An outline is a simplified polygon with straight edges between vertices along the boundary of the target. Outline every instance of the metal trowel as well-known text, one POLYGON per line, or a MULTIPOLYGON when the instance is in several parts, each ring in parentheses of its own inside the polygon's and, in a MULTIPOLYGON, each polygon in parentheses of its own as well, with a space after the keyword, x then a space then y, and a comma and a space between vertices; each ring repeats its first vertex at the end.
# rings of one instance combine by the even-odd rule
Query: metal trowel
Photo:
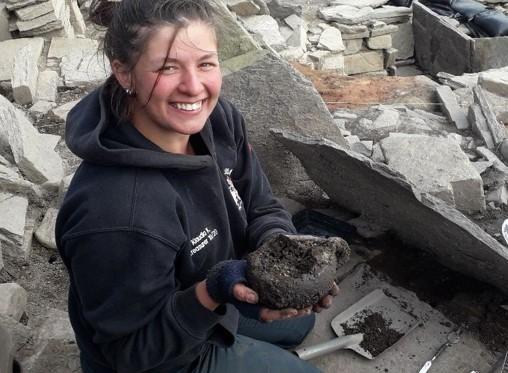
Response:
POLYGON ((389 297, 380 289, 376 289, 339 314, 332 320, 331 325, 333 330, 338 337, 329 341, 295 350, 294 353, 302 359, 307 360, 330 353, 337 350, 345 349, 349 349, 368 359, 373 359, 382 352, 396 344, 397 342, 417 325, 417 321, 415 317, 402 310, 399 304, 389 297), (391 328, 402 336, 383 350, 374 356, 372 352, 368 350, 368 345, 363 341, 368 337, 369 331, 362 333, 346 335, 345 328, 360 322, 367 314, 379 313, 391 328))

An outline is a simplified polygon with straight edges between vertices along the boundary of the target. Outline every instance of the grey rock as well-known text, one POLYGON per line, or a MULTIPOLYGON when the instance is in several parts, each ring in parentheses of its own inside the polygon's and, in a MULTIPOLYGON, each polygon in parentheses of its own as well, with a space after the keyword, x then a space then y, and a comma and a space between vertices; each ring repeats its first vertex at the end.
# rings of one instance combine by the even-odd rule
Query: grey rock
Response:
POLYGON ((373 150, 371 155, 371 159, 376 162, 385 163, 386 161, 386 159, 384 155, 381 147, 379 143, 377 143, 373 146, 373 150))
POLYGON ((508 139, 504 139, 501 143, 499 149, 499 151, 503 159, 506 161, 508 160, 508 139))
POLYGON ((319 40, 318 47, 319 48, 327 50, 334 52, 340 52, 345 49, 340 30, 336 28, 331 27, 324 30, 321 35, 319 40))
POLYGON ((248 0, 226 0, 226 3, 229 9, 234 12, 239 16, 244 17, 256 15, 260 12, 260 8, 255 2, 248 0))
POLYGON ((357 119, 358 117, 358 115, 354 113, 349 112, 342 110, 338 110, 333 113, 333 117, 337 119, 357 119))
POLYGON ((3 254, 9 256, 27 258, 30 253, 26 250, 25 239, 25 230, 26 218, 28 206, 28 202, 27 198, 9 193, 0 192, 0 242, 2 242, 3 254))
POLYGON ((496 189, 488 194, 485 200, 489 202, 493 202, 497 205, 508 205, 508 191, 506 185, 501 185, 496 189))
POLYGON ((438 94, 439 99, 443 105, 442 108, 444 112, 450 121, 455 125, 457 129, 462 130, 467 130, 470 126, 469 122, 466 116, 458 104, 456 97, 449 86, 441 86, 436 88, 437 96, 438 94))
POLYGON ((300 16, 302 15, 302 11, 303 9, 301 5, 295 5, 293 1, 287 0, 271 0, 269 1, 265 1, 270 11, 270 15, 278 19, 283 19, 293 14, 300 16))
POLYGON ((10 317, 18 321, 20 320, 22 315, 25 311, 27 302, 27 292, 21 286, 16 283, 4 283, 0 285, 0 315, 6 317, 10 317))
POLYGON ((5 124, 0 129, 0 147, 7 144, 12 154, 19 169, 27 179, 35 183, 42 183, 49 180, 60 180, 63 176, 63 167, 61 158, 54 150, 49 148, 44 140, 23 113, 2 96, 0 96, 0 121, 5 124))
POLYGON ((338 5, 320 9, 318 13, 319 17, 329 22, 334 21, 343 24, 350 25, 354 25, 369 20, 373 10, 371 7, 367 7, 359 9, 353 6, 343 5, 338 5))
POLYGON ((267 15, 255 15, 257 16, 245 17, 242 21, 246 29, 251 32, 260 35, 267 44, 271 46, 277 46, 284 45, 285 41, 281 34, 280 35, 279 27, 276 20, 272 17, 267 15))
POLYGON ((367 7, 376 8, 385 4, 389 1, 387 0, 358 0, 353 2, 349 0, 332 0, 329 4, 330 6, 341 5, 348 5, 353 6, 358 8, 362 8, 367 7))
POLYGON ((489 149, 493 149, 495 146, 493 138, 485 118, 479 105, 474 104, 469 107, 468 118, 470 124, 471 124, 473 132, 479 136, 483 142, 489 149))
POLYGON ((270 11, 265 1, 263 0, 253 0, 253 1, 260 9, 259 15, 260 14, 270 15, 270 11))
POLYGON ((6 9, 6 5, 2 3, 0 3, 0 42, 6 40, 8 40, 12 38, 11 34, 9 30, 9 15, 6 9))
POLYGON ((63 121, 65 121, 69 112, 80 100, 79 98, 78 100, 70 101, 55 108, 51 110, 52 113, 63 121))
POLYGON ((400 135, 396 136, 392 135, 380 141, 388 166, 401 173, 420 190, 433 195, 455 206, 461 211, 470 213, 485 211, 485 202, 482 179, 456 141, 446 138, 437 138, 421 135, 400 135))
POLYGON ((50 207, 47 211, 40 225, 35 232, 35 236, 38 242, 47 248, 52 249, 57 249, 55 235, 56 217, 57 219, 58 210, 50 207))
POLYGON ((493 93, 497 94, 501 96, 508 97, 508 67, 500 69, 495 69, 482 72, 479 74, 478 81, 479 85, 485 89, 493 93))
POLYGON ((414 50, 415 40, 413 30, 413 26, 411 22, 405 22, 396 24, 397 30, 392 35, 392 44, 394 48, 398 49, 398 60, 405 60, 414 57, 414 50))
POLYGON ((296 131, 309 135, 313 133, 345 146, 345 142, 333 120, 321 97, 310 82, 291 67, 288 63, 272 55, 268 55, 253 65, 226 77, 223 84, 223 94, 244 114, 251 142, 259 157, 276 195, 290 198, 304 195, 310 192, 312 196, 318 194, 297 160, 293 157, 277 142, 268 133, 269 128, 274 127, 296 131), (300 105, 293 105, 296 101, 300 105))
POLYGON ((318 69, 323 70, 335 70, 337 73, 342 74, 344 73, 344 56, 341 54, 334 53, 330 53, 323 56, 320 60, 318 65, 318 69))
POLYGON ((474 166, 480 175, 481 175, 491 167, 493 166, 493 162, 491 161, 479 161, 475 162, 472 162, 473 168, 474 166))
POLYGON ((363 39, 352 39, 348 40, 343 40, 345 49, 344 51, 344 55, 349 55, 358 53, 361 49, 363 44, 363 39))
MULTIPOLYGON (((41 2, 34 4, 21 8, 14 10, 14 12, 18 19, 25 21, 33 19, 47 14, 55 11, 54 4, 58 3, 54 1, 44 1, 46 2, 41 2)), ((57 2, 60 3, 62 2, 57 2)))
POLYGON ((492 151, 487 148, 483 147, 477 147, 476 150, 477 154, 478 154, 487 160, 492 162, 495 168, 503 173, 508 174, 508 166, 505 165, 492 151))
POLYGON ((370 51, 360 52, 356 54, 350 55, 345 56, 345 73, 349 75, 362 73, 379 71, 384 69, 384 56, 382 50, 377 50, 375 51, 370 51))
POLYGON ((31 45, 26 45, 18 51, 14 60, 13 76, 11 80, 14 99, 19 104, 24 105, 33 103, 35 98, 36 93, 38 76, 39 72, 36 58, 35 60, 31 45))
POLYGON ((13 73, 14 59, 19 50, 28 45, 30 45, 32 49, 32 57, 36 64, 41 55, 44 43, 43 38, 22 38, 18 39, 7 40, 0 42, 0 49, 2 52, 2 58, 0 58, 0 81, 11 79, 13 73))
POLYGON ((299 158, 309 175, 327 194, 337 204, 353 212, 364 215, 370 220, 394 232, 403 242, 429 251, 443 264, 455 270, 493 285, 506 293, 508 292, 508 254, 505 247, 460 212, 439 199, 417 190, 397 173, 385 165, 338 146, 327 140, 314 137, 306 137, 282 131, 275 131, 278 140, 299 158))
POLYGON ((86 33, 87 27, 82 13, 78 5, 76 0, 68 0, 69 9, 70 13, 70 22, 72 26, 76 33, 76 34, 83 35, 86 33))
POLYGON ((41 100, 49 102, 55 102, 57 97, 57 89, 58 85, 59 77, 57 72, 52 70, 45 70, 40 73, 38 77, 36 96, 37 101, 41 100))
POLYGON ((385 6, 380 7, 373 10, 370 16, 370 20, 377 20, 382 21, 388 24, 403 22, 408 21, 412 15, 412 9, 407 7, 402 7, 385 5, 385 6))
POLYGON ((369 49, 387 49, 392 47, 392 39, 390 34, 385 34, 379 36, 371 37, 367 39, 367 45, 369 49))
POLYGON ((488 127, 493 139, 494 145, 497 145, 503 141, 507 136, 505 126, 499 123, 493 110, 481 87, 477 86, 478 87, 473 88, 474 99, 475 103, 479 106, 484 117, 486 121, 488 127))
POLYGON ((361 216, 347 221, 347 222, 352 225, 356 228, 356 232, 362 237, 369 239, 379 238, 379 237, 383 236, 388 233, 387 229, 382 227, 375 223, 367 220, 361 216))

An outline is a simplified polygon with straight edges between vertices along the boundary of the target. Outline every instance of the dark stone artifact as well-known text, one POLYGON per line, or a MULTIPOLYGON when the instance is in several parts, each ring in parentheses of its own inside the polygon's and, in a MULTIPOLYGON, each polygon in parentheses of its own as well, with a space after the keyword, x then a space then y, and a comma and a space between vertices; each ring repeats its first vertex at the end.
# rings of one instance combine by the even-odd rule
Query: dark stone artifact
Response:
POLYGON ((345 240, 337 237, 325 238, 306 235, 286 235, 280 234, 270 238, 256 251, 247 256, 247 277, 248 285, 258 293, 260 304, 272 309, 294 308, 301 309, 315 304, 330 291, 336 278, 338 269, 349 259, 350 250, 345 240))

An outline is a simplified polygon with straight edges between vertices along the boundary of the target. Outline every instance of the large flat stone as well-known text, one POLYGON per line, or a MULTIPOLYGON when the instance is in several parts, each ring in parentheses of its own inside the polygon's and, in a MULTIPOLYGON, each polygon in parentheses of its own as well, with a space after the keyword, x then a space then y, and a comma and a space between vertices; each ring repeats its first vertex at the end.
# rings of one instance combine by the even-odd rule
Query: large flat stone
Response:
POLYGON ((353 25, 370 20, 370 17, 374 10, 370 7, 367 7, 359 9, 353 6, 345 5, 337 5, 334 6, 323 8, 319 10, 319 17, 329 22, 334 21, 343 24, 349 25, 353 25))
POLYGON ((0 42, 2 41, 11 39, 12 37, 9 30, 9 17, 5 4, 1 3, 0 4, 0 42))
POLYGON ((370 72, 380 71, 384 69, 384 53, 380 50, 373 51, 363 51, 356 54, 349 55, 345 56, 345 73, 349 75, 370 72))
POLYGON ((457 142, 448 138, 438 138, 422 135, 392 134, 379 142, 385 156, 387 163, 391 168, 405 176, 415 187, 422 191, 433 195, 455 206, 462 211, 471 213, 485 210, 485 201, 482 178, 477 171, 471 164, 468 157, 462 150, 457 142))
POLYGON ((0 121, 4 124, 0 128, 0 147, 7 145, 10 150, 19 169, 27 179, 35 183, 43 183, 47 181, 55 181, 59 182, 63 176, 63 165, 60 156, 52 149, 48 145, 45 139, 41 136, 22 111, 16 108, 6 99, 0 95, 0 121))
POLYGON ((430 252, 443 264, 453 269, 498 287, 502 291, 508 294, 508 249, 497 241, 456 209, 430 194, 419 191, 388 166, 373 161, 328 141, 314 137, 305 137, 278 130, 277 139, 299 158, 309 175, 327 194, 337 204, 353 212, 364 215, 372 221, 394 232, 403 242, 430 252))
POLYGON ((398 51, 397 59, 402 60, 414 57, 414 52, 415 40, 413 30, 413 26, 411 22, 397 23, 398 29, 392 35, 392 44, 398 51))
POLYGON ((13 195, 14 194, 0 192, 0 241, 2 241, 3 253, 6 255, 15 257, 20 256, 25 257, 25 253, 23 251, 26 217, 28 205, 28 200, 24 197, 13 195))
POLYGON ((480 73, 478 78, 478 82, 484 89, 501 96, 508 97, 508 67, 500 69, 496 69, 485 71, 480 73))
POLYGON ((358 0, 354 1, 348 0, 332 0, 329 4, 330 6, 341 5, 346 5, 353 6, 358 8, 362 8, 367 7, 376 8, 385 4, 389 1, 387 0, 358 0))
POLYGON ((32 55, 36 63, 41 55, 44 44, 44 38, 23 38, 19 39, 6 40, 0 43, 0 48, 2 56, 0 59, 0 81, 6 80, 10 80, 12 76, 13 72, 14 60, 17 53, 20 49, 30 44, 32 49, 33 53, 32 55))
POLYGON ((18 51, 14 60, 14 64, 13 75, 11 81, 14 99, 19 104, 24 105, 34 103, 37 87, 37 83, 39 72, 37 63, 37 59, 34 58, 34 52, 30 45, 26 45, 18 51))
POLYGON ((272 17, 268 15, 254 15, 256 16, 247 17, 241 20, 247 30, 255 34, 260 35, 267 44, 271 46, 280 46, 285 44, 285 40, 279 31, 279 27, 276 20, 272 17))
POLYGON ((322 33, 319 40, 318 47, 319 48, 327 50, 334 52, 342 52, 345 48, 342 38, 341 32, 339 29, 332 27, 325 29, 322 33))
POLYGON ((436 88, 437 93, 440 100, 443 105, 442 108, 444 112, 450 121, 455 125, 457 129, 464 130, 468 129, 470 126, 466 115, 459 105, 456 97, 450 87, 446 86, 441 86, 436 88))
POLYGON ((300 192, 309 190, 309 185, 313 184, 303 170, 296 159, 269 135, 269 129, 273 127, 290 130, 309 135, 314 134, 330 139, 335 142, 345 146, 345 142, 339 130, 335 125, 332 117, 319 94, 311 83, 284 61, 271 55, 267 55, 253 65, 225 77, 223 85, 223 94, 236 105, 245 117, 251 142, 258 155, 275 193, 282 197, 306 196, 300 192))

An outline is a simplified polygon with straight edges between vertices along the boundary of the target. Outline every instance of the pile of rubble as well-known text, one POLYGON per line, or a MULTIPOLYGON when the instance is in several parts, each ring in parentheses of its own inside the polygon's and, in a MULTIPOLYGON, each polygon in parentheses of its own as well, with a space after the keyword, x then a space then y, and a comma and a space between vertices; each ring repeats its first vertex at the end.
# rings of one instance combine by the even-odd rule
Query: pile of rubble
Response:
POLYGON ((312 17, 308 20, 302 17, 301 6, 282 5, 278 0, 267 1, 259 0, 228 0, 227 3, 230 10, 235 13, 248 31, 256 35, 258 39, 277 51, 289 61, 297 61, 321 70, 333 70, 347 75, 371 72, 381 72, 395 65, 396 59, 407 59, 413 57, 414 45, 411 21, 412 8, 385 5, 389 0, 363 0, 357 3, 345 0, 334 0, 326 7, 319 9, 318 17, 312 17))
POLYGON ((3 7, 8 12, 2 11, 0 17, 7 17, 10 32, 20 37, 35 36, 43 36, 47 37, 58 36, 72 38, 76 35, 83 35, 86 30, 86 26, 78 4, 76 0, 50 0, 46 1, 32 0, 6 0, 4 4, 0 4, 0 11, 3 7))
POLYGON ((470 215, 485 213, 486 209, 495 210, 508 206, 508 192, 506 184, 508 177, 508 167, 497 157, 508 161, 508 137, 504 125, 508 120, 508 111, 506 104, 508 97, 508 67, 458 77, 444 73, 438 74, 444 85, 437 85, 436 90, 442 109, 443 114, 410 108, 405 105, 381 105, 358 111, 338 110, 333 113, 336 125, 340 127, 351 149, 380 162, 385 163, 403 175, 420 190, 427 192, 447 202, 461 211, 470 215))

